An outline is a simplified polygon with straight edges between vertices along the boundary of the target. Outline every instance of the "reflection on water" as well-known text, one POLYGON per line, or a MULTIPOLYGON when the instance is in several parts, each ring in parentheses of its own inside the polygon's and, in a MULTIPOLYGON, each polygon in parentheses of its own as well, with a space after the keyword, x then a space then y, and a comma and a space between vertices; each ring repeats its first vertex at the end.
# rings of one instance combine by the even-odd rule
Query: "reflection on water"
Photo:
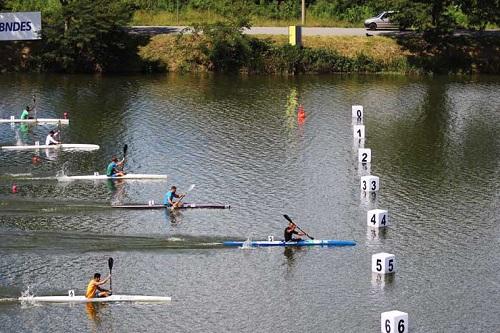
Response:
MULTIPOLYGON (((36 91, 38 115, 54 119, 69 111, 72 123, 65 128, 64 140, 69 143, 96 143, 102 148, 92 152, 62 152, 50 161, 42 152, 43 163, 31 164, 33 152, 0 152, 0 293, 15 298, 28 284, 36 284, 39 294, 60 294, 61 290, 83 285, 90 270, 111 255, 120 261, 113 276, 117 289, 132 293, 173 295, 172 306, 116 305, 84 311, 81 307, 0 305, 0 321, 5 331, 143 331, 164 331, 166 327, 176 332, 288 330, 288 323, 278 319, 293 308, 302 318, 293 322, 296 330, 367 332, 377 330, 379 313, 391 309, 407 310, 414 319, 416 332, 484 332, 497 330, 499 317, 482 310, 496 308, 490 292, 497 289, 499 240, 500 110, 499 77, 446 78, 364 75, 277 77, 205 75, 130 76, 104 76, 0 75, 0 118, 7 118, 26 104, 26 97, 36 91), (61 182, 45 180, 67 165, 72 174, 103 174, 110 156, 120 153, 127 142, 127 172, 165 174, 182 189, 200 183, 190 196, 192 203, 231 203, 232 210, 156 210, 124 211, 110 208, 111 203, 161 201, 170 184, 163 182, 61 182), (298 249, 278 248, 241 251, 222 247, 221 241, 251 238, 258 241, 283 230, 282 214, 289 214, 318 239, 355 239, 356 247, 298 249), (386 251, 397 254, 402 264, 395 281, 370 280, 370 255, 386 251), (372 229, 366 227, 366 210, 386 208, 394 222, 389 229, 372 229), (360 191, 360 175, 377 174, 383 187, 376 194, 360 191), (7 174, 28 174, 41 180, 18 181, 19 192, 10 193, 13 178, 7 174), (358 164, 357 148, 372 148, 373 159, 369 165, 358 164), (364 105, 364 119, 359 122, 352 118, 351 105, 364 105), (353 138, 352 125, 364 124, 366 139, 353 138), (303 105, 306 118, 298 119, 299 105, 303 105), (61 285, 52 284, 55 275, 61 285)), ((4 145, 41 140, 53 126, 0 125, 0 143, 4 145)))

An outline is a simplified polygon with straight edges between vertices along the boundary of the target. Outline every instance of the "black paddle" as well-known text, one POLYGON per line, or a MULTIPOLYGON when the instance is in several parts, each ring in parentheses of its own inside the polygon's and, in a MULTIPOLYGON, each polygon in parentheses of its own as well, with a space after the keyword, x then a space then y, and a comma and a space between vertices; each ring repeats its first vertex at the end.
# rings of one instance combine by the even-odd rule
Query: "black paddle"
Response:
POLYGON ((128 144, 125 144, 123 148, 123 152, 122 167, 122 173, 124 170, 125 161, 128 149, 128 144))
MULTIPOLYGON (((108 260, 108 265, 110 273, 110 275, 112 274, 112 270, 114 261, 112 257, 111 256, 108 260)), ((110 292, 112 292, 112 284, 111 275, 110 278, 110 292)))
POLYGON ((297 228, 298 229, 302 232, 308 237, 312 240, 314 240, 314 238, 309 235, 299 227, 296 223, 292 221, 290 217, 286 214, 283 215, 285 219, 294 224, 297 228))
POLYGON ((37 119, 37 114, 36 101, 36 97, 34 93, 33 95, 33 100, 32 98, 33 104, 33 105, 32 109, 34 109, 35 117, 33 118, 37 119))

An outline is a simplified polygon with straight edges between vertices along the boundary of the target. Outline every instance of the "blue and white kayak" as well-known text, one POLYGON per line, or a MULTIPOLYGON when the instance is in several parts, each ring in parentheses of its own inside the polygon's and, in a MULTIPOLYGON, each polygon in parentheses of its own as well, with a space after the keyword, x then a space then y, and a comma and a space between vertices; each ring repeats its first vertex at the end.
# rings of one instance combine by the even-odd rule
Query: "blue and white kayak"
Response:
POLYGON ((252 246, 250 247, 271 247, 275 246, 290 247, 316 246, 355 246, 357 242, 350 240, 305 240, 285 242, 286 241, 279 241, 274 241, 224 241, 223 244, 224 246, 233 247, 252 246))

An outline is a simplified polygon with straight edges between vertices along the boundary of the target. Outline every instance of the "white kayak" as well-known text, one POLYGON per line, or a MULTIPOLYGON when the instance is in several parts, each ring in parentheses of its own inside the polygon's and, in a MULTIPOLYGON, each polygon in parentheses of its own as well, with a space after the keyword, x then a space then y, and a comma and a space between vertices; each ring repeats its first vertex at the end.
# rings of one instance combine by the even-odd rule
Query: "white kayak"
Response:
POLYGON ((99 145, 89 144, 59 144, 55 145, 28 145, 6 146, 2 146, 1 149, 6 150, 23 150, 44 149, 52 149, 75 150, 83 150, 88 151, 97 150, 100 148, 99 145))
POLYGON ((69 124, 69 119, 63 119, 47 118, 27 119, 20 119, 11 117, 10 119, 0 119, 0 123, 14 123, 41 124, 69 124))
POLYGON ((39 302, 62 303, 79 303, 102 302, 166 302, 171 301, 171 297, 155 296, 131 295, 112 295, 108 297, 94 298, 87 298, 84 296, 35 296, 19 297, 18 300, 25 302, 39 302))
POLYGON ((123 176, 113 177, 105 175, 100 175, 97 171, 93 175, 67 176, 57 177, 57 181, 62 181, 85 180, 116 180, 121 179, 138 180, 142 179, 146 180, 163 180, 167 179, 167 175, 147 174, 127 174, 123 176))

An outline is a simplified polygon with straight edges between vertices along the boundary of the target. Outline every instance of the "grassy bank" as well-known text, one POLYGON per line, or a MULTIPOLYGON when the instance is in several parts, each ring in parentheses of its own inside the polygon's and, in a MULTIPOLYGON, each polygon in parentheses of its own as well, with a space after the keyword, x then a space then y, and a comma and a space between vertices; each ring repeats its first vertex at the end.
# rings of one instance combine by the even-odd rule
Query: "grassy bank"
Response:
POLYGON ((287 36, 239 36, 238 42, 228 37, 226 41, 215 40, 200 34, 176 35, 159 35, 152 38, 150 42, 139 50, 139 55, 143 60, 156 64, 156 68, 160 70, 179 72, 218 71, 239 71, 253 73, 280 74, 292 75, 302 73, 344 73, 348 72, 367 73, 434 73, 445 74, 500 73, 500 35, 490 35, 446 36, 430 40, 424 36, 416 34, 403 36, 397 38, 377 36, 368 37, 346 36, 303 36, 303 48, 293 47, 287 44, 287 36))
MULTIPOLYGON (((399 73, 418 72, 418 68, 411 66, 406 59, 410 54, 401 47, 395 40, 385 37, 360 37, 338 36, 327 37, 319 36, 305 36, 303 40, 304 48, 293 47, 288 45, 286 36, 259 36, 249 36, 249 46, 252 52, 242 64, 233 70, 258 73, 279 74, 352 72, 376 73, 381 72, 395 72, 399 73)), ((210 71, 217 70, 217 64, 213 63, 208 55, 203 52, 205 43, 203 37, 188 35, 180 36, 160 35, 153 38, 149 44, 141 48, 139 54, 143 59, 157 63, 159 67, 167 71, 210 71)))
MULTIPOLYGON (((143 26, 188 26, 195 22, 200 22, 213 23, 225 20, 226 15, 220 15, 217 11, 185 9, 178 12, 162 11, 152 11, 140 10, 135 12, 130 25, 143 26)), ((347 21, 337 20, 330 18, 323 18, 310 15, 306 18, 306 25, 310 27, 363 27, 362 22, 354 23, 347 21)), ((251 15, 250 19, 252 26, 269 26, 284 27, 292 25, 297 25, 301 24, 301 19, 274 19, 261 16, 251 15)))

